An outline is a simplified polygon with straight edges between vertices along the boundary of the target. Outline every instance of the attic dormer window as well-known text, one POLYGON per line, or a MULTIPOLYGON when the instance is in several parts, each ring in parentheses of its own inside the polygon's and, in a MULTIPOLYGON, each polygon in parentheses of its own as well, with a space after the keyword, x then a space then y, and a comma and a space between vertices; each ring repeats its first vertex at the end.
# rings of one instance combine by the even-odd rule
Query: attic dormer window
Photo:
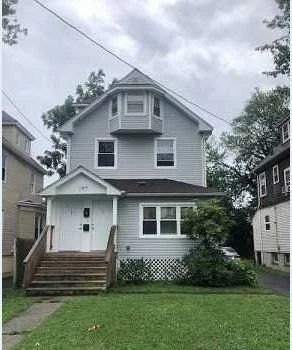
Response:
POLYGON ((160 117, 160 99, 158 97, 154 96, 153 107, 153 112, 154 116, 160 117))
POLYGON ((282 126, 282 133, 283 143, 290 139, 290 121, 285 122, 282 126))
POLYGON ((111 114, 112 116, 116 116, 118 113, 118 100, 117 96, 114 96, 112 99, 111 110, 111 114))
POLYGON ((143 114, 145 110, 145 94, 140 92, 132 92, 126 94, 126 113, 129 114, 143 114))

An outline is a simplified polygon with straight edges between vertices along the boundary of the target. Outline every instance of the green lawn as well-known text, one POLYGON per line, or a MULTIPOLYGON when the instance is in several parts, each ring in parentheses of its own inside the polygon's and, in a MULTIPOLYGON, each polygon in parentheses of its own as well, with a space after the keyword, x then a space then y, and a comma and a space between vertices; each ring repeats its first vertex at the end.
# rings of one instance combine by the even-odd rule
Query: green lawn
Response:
POLYGON ((42 349, 51 350, 59 349, 114 350, 181 349, 214 350, 287 350, 289 346, 289 300, 284 297, 267 294, 248 294, 244 291, 237 294, 213 294, 206 290, 206 294, 192 293, 142 293, 112 293, 96 296, 71 298, 37 329, 26 335, 24 341, 15 349, 42 349), (93 325, 98 325, 96 330, 89 330, 93 325))
POLYGON ((25 294, 23 290, 4 290, 2 294, 2 322, 4 323, 6 322, 21 312, 27 309, 31 304, 31 300, 25 296, 25 294))

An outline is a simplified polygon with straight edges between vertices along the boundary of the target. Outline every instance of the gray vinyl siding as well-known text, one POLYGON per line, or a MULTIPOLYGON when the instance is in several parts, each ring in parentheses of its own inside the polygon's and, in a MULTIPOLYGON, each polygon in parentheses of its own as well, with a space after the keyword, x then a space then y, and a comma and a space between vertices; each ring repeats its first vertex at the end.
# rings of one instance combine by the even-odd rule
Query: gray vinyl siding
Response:
POLYGON ((70 169, 72 170, 78 166, 81 165, 103 178, 166 178, 198 185, 204 185, 203 174, 202 137, 198 130, 198 125, 167 102, 164 106, 164 132, 161 137, 172 137, 176 138, 176 150, 177 166, 173 169, 156 169, 154 163, 154 139, 158 136, 150 135, 116 135, 118 151, 117 154, 117 169, 94 169, 95 145, 95 138, 109 138, 114 137, 109 134, 108 129, 109 124, 108 115, 108 104, 105 102, 89 116, 78 122, 74 129, 74 133, 71 140, 71 153, 69 158, 71 163, 70 169))
POLYGON ((163 120, 160 118, 154 117, 156 116, 151 116, 151 129, 154 131, 158 132, 162 132, 163 128, 163 120))
POLYGON ((119 118, 118 116, 109 120, 109 130, 111 131, 115 131, 115 130, 119 129, 119 118))
POLYGON ((123 198, 118 200, 118 226, 119 228, 117 242, 118 254, 120 260, 130 257, 158 257, 162 258, 167 257, 182 257, 191 248, 195 246, 195 242, 185 238, 149 238, 139 237, 140 204, 143 203, 173 203, 171 204, 180 203, 193 204, 195 199, 185 198, 181 199, 175 198, 164 199, 160 198, 139 198, 123 198), (125 249, 130 245, 130 250, 125 249))
POLYGON ((121 128, 124 129, 149 129, 149 116, 147 115, 145 116, 123 116, 121 119, 121 128))
POLYGON ((290 219, 289 212, 290 202, 285 202, 272 206, 260 209, 257 211, 253 219, 253 225, 254 247, 255 251, 272 252, 277 252, 288 253, 290 248, 290 227, 289 223, 290 219), (266 214, 270 216, 271 230, 267 231, 265 228, 265 218, 266 214))

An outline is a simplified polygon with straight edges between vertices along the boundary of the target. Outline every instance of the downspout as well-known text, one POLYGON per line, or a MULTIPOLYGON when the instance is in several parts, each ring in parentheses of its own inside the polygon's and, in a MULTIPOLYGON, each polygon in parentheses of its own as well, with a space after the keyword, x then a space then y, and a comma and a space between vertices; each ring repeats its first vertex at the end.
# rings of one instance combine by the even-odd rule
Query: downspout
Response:
POLYGON ((274 210, 275 222, 274 220, 275 226, 276 240, 277 250, 279 254, 280 252, 280 247, 278 233, 277 218, 277 211, 276 206, 274 206, 274 210))

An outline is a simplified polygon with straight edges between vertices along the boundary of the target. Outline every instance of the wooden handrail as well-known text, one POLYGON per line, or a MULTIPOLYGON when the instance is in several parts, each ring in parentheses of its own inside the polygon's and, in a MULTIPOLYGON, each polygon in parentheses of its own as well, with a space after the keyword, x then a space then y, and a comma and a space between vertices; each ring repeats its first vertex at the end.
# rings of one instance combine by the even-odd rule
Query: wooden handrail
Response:
POLYGON ((105 256, 107 264, 107 287, 114 284, 116 280, 116 263, 115 242, 115 236, 117 233, 117 229, 118 229, 117 225, 113 225, 111 228, 110 232, 107 246, 106 251, 106 256, 105 256))
POLYGON ((37 267, 42 259, 46 251, 47 235, 48 231, 52 227, 47 225, 43 230, 26 257, 23 262, 24 264, 24 268, 23 287, 25 288, 29 285, 32 280, 37 267))
POLYGON ((116 231, 117 233, 117 225, 113 225, 111 228, 107 245, 106 252, 106 261, 109 262, 113 251, 114 251, 115 245, 114 246, 116 231))

